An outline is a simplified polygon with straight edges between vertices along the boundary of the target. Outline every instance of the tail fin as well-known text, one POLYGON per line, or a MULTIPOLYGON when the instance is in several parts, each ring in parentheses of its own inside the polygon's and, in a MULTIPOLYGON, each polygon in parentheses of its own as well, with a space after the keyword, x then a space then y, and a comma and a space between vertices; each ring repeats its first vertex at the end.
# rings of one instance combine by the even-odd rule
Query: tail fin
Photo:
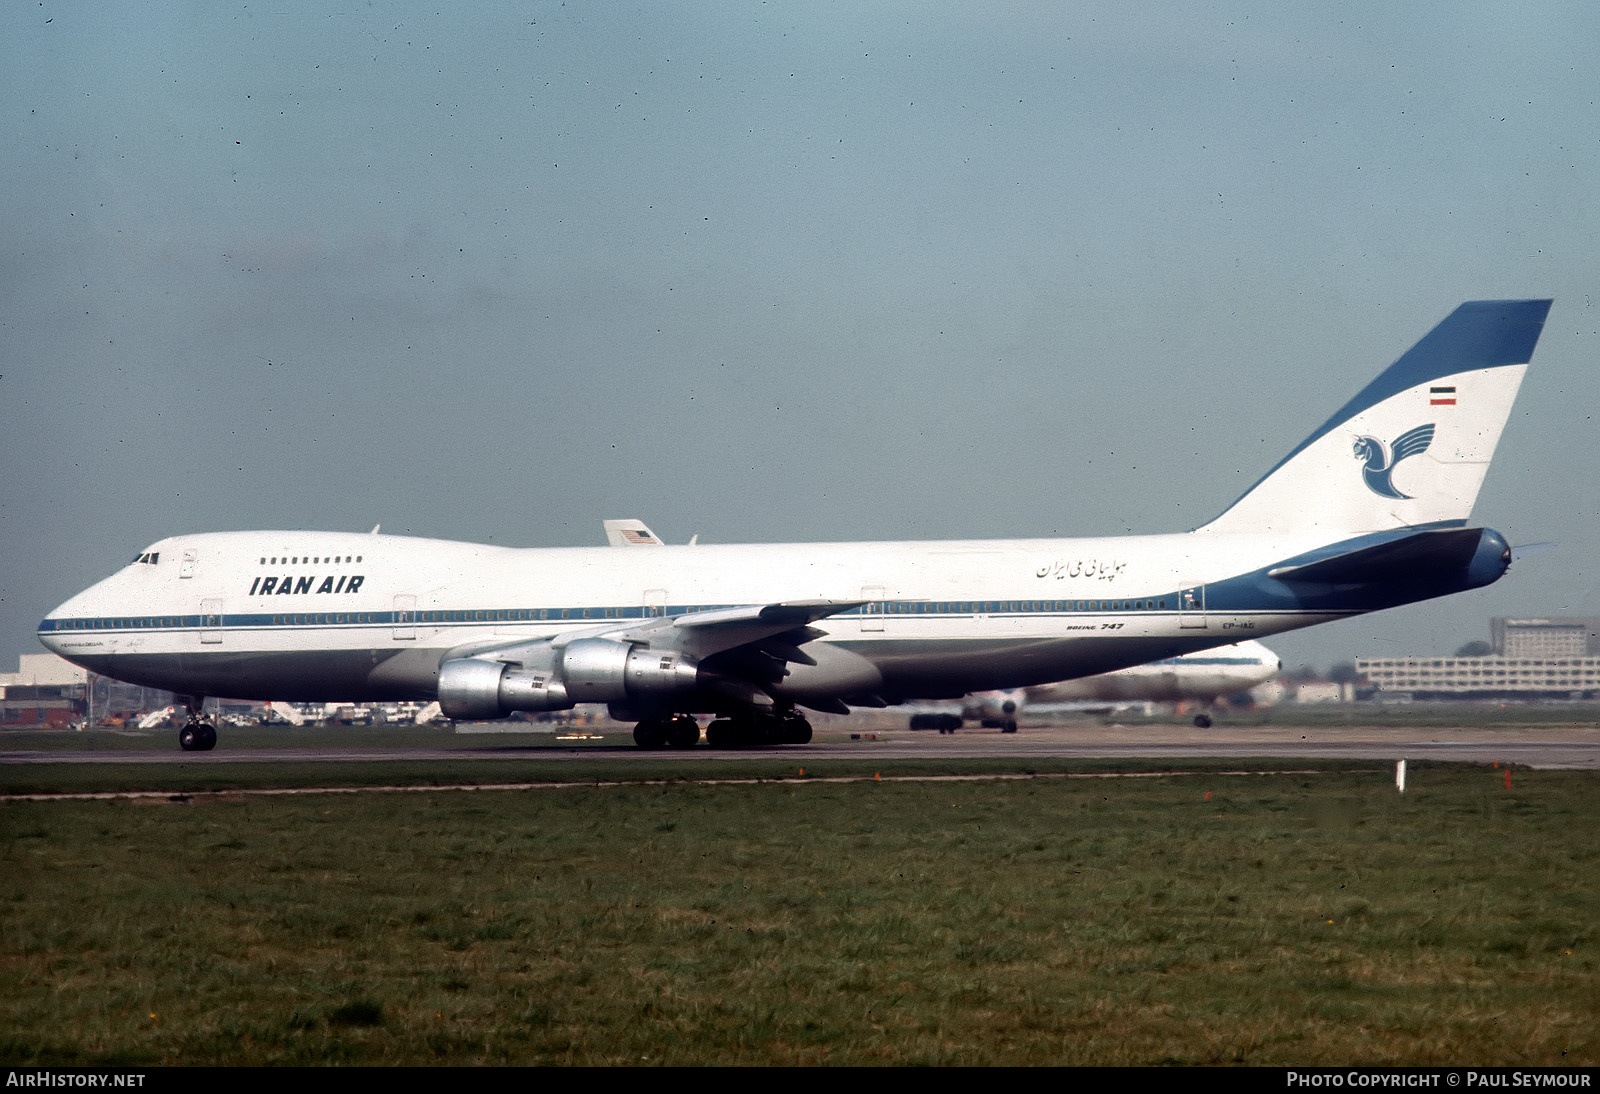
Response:
POLYGON ((1327 535, 1331 539, 1406 527, 1463 525, 1470 513, 1550 307, 1551 300, 1465 302, 1320 427, 1228 509, 1199 531, 1218 534, 1327 535))

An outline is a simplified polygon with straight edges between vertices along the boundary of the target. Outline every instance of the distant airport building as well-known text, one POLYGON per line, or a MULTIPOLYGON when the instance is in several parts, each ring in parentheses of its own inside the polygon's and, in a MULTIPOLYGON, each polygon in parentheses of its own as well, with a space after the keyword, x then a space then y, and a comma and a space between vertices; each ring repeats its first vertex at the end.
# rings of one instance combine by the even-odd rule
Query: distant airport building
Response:
POLYGON ((88 677, 87 671, 52 653, 22 654, 16 673, 0 673, 0 727, 64 727, 82 715, 84 685, 88 677))
POLYGON ((81 687, 87 682, 88 674, 86 670, 53 653, 22 654, 19 659, 19 671, 14 673, 0 673, 0 688, 23 687, 81 687))
POLYGON ((1539 698, 1579 699, 1600 697, 1600 618, 1497 618, 1491 621, 1492 653, 1484 656, 1375 658, 1357 658, 1356 667, 1380 696, 1447 699, 1496 698, 1534 699, 1539 698))
POLYGON ((1587 657, 1600 656, 1600 618, 1496 618, 1491 621, 1491 636, 1495 652, 1500 656, 1512 658, 1587 657))
POLYGON ((20 655, 18 672, 0 674, 0 728, 64 727, 91 715, 97 723, 108 720, 118 725, 137 712, 161 708, 174 700, 169 692, 144 688, 105 677, 93 677, 84 669, 52 653, 20 655))

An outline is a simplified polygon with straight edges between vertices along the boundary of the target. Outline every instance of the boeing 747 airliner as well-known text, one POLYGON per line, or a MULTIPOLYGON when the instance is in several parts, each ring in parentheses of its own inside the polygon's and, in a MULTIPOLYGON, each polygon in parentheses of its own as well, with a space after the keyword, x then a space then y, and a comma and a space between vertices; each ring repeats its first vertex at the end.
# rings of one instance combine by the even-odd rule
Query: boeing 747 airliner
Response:
POLYGON ((94 672, 187 695, 191 715, 179 738, 185 749, 212 748, 216 729, 203 717, 203 696, 292 701, 435 700, 454 719, 490 719, 599 701, 636 724, 641 747, 687 747, 699 741, 698 712, 716 716, 705 732, 712 746, 808 742, 812 731, 800 708, 833 712, 1081 677, 1484 586, 1506 573, 1512 553, 1500 533, 1466 523, 1549 309, 1550 300, 1466 302, 1362 390, 1221 515, 1192 532, 1121 538, 523 549, 369 534, 269 531, 179 535, 149 545, 129 565, 54 609, 38 628, 45 646, 94 672))

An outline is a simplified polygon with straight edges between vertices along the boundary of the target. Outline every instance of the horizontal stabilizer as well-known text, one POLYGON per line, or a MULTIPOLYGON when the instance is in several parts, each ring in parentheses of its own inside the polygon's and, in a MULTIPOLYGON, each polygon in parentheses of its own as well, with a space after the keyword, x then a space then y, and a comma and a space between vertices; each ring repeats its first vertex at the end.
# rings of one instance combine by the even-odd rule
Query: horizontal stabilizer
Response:
POLYGON ((1365 584, 1413 580, 1461 570, 1472 561, 1484 534, 1482 528, 1426 531, 1375 545, 1346 551, 1300 564, 1276 567, 1268 571, 1268 576, 1284 582, 1326 584, 1365 584))
POLYGON ((662 541, 640 520, 632 519, 610 519, 602 521, 609 546, 639 546, 662 545, 662 541))

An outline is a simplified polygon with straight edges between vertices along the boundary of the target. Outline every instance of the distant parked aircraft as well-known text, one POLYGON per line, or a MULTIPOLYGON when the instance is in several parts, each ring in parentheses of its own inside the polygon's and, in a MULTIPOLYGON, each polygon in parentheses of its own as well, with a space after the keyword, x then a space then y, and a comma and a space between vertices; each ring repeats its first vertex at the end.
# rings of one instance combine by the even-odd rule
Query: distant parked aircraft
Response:
MULTIPOLYGON (((1113 704, 1138 701, 1169 702, 1196 701, 1209 704, 1223 697, 1243 692, 1273 678, 1281 670, 1281 659, 1257 641, 1225 645, 1107 673, 1024 688, 979 693, 966 697, 959 711, 921 711, 911 716, 911 728, 952 731, 968 720, 1014 733, 1023 709, 1047 704, 1104 702, 1113 704)), ((1198 725, 1209 726, 1211 717, 1203 712, 1195 717, 1198 725)))

